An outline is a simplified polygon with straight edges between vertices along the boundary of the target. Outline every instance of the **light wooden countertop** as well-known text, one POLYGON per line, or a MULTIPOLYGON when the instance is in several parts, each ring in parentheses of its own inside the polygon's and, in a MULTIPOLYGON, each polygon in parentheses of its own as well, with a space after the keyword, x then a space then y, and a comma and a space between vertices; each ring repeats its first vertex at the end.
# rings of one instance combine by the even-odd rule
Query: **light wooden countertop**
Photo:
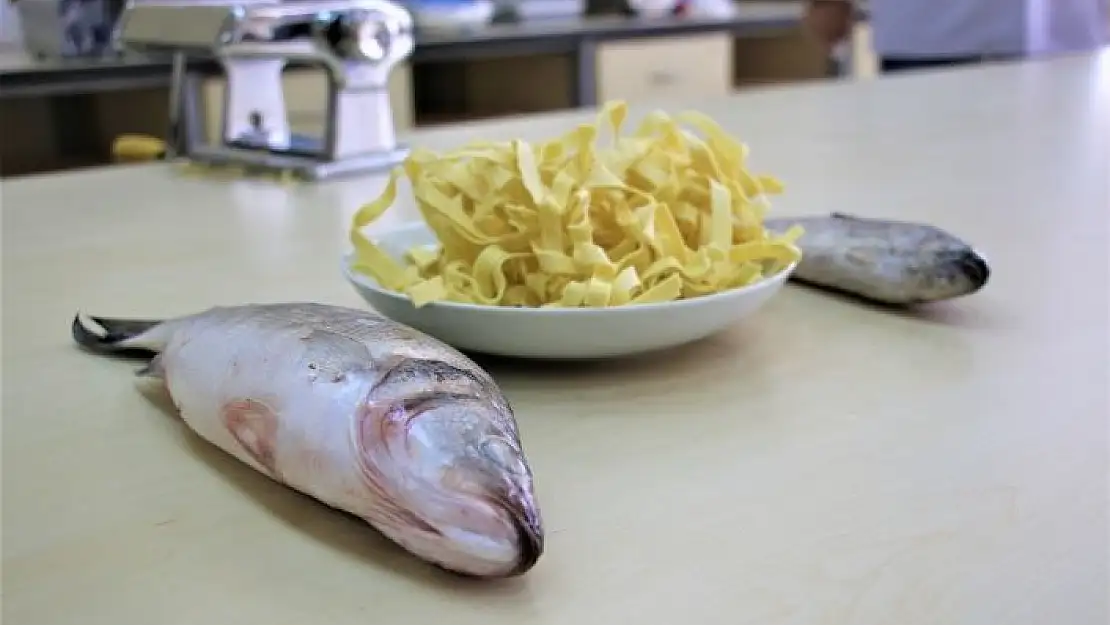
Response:
MULTIPOLYGON (((84 355, 70 342, 69 323, 77 308, 104 315, 169 316, 220 304, 297 299, 359 305, 337 268, 352 211, 380 191, 382 177, 288 190, 260 182, 224 183, 180 177, 161 164, 3 181, 3 621, 12 625, 314 623, 806 625, 1104 625, 1107 621, 1108 224, 1110 153, 1110 50, 1100 55, 847 84, 776 88, 724 100, 680 103, 708 112, 752 145, 754 165, 784 178, 788 193, 776 204, 778 214, 840 211, 933 222, 975 242, 994 264, 993 280, 982 293, 916 314, 894 314, 799 288, 789 288, 753 319, 703 344, 632 362, 572 366, 489 364, 516 407, 548 530, 546 555, 529 575, 502 583, 466 582, 437 572, 384 543, 370 529, 287 490, 201 442, 134 388, 131 364, 84 355)), ((471 138, 546 137, 588 117, 577 112, 416 132, 419 144, 442 148, 471 138)), ((386 225, 413 215, 399 208, 386 225)))

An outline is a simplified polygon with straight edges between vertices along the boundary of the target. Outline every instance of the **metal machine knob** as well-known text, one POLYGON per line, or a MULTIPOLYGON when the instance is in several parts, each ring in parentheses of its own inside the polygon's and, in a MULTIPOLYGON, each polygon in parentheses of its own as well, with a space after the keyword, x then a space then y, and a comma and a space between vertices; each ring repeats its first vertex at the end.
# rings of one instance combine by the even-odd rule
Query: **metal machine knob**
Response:
POLYGON ((382 13, 368 11, 357 14, 341 16, 334 19, 326 30, 326 37, 331 45, 345 57, 362 59, 372 62, 380 62, 388 59, 396 37, 402 35, 404 28, 398 21, 382 13))
POLYGON ((363 18, 355 28, 355 37, 359 53, 369 60, 377 62, 383 60, 388 57, 394 34, 387 24, 385 16, 381 15, 379 19, 363 18))

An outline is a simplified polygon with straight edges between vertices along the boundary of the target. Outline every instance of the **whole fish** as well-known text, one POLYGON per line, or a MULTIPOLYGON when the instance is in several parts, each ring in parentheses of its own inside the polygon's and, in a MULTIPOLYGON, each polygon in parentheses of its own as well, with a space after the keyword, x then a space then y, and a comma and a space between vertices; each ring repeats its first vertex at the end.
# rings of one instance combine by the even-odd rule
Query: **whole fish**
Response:
POLYGON ((801 225, 805 231, 797 243, 803 255, 791 279, 797 282, 855 295, 876 302, 891 305, 908 305, 949 299, 973 293, 984 287, 990 277, 990 268, 986 259, 965 242, 937 227, 917 223, 874 219, 835 213, 825 216, 772 219, 766 220, 765 229, 783 233, 793 224, 801 225))
POLYGON ((288 303, 217 308, 160 322, 76 316, 71 329, 76 343, 100 354, 144 354, 152 359, 138 374, 161 378, 186 424, 202 438, 280 483, 362 519, 414 555, 450 571, 477 577, 502 577, 522 574, 532 568, 543 552, 544 531, 533 488, 533 477, 510 405, 489 375, 465 356, 437 340, 371 312, 309 303, 288 303))

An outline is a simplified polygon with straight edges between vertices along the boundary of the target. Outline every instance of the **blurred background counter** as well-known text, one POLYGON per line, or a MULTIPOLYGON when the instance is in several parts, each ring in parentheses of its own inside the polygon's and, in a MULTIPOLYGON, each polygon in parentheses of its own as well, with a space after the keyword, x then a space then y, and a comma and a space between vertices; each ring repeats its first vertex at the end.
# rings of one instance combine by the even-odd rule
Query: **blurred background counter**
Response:
MULTIPOLYGON (((420 29, 412 58, 391 75, 390 94, 399 133, 417 126, 589 106, 612 99, 665 102, 675 96, 690 101, 763 85, 830 78, 838 72, 801 27, 806 3, 793 0, 737 0, 731 17, 629 15, 627 7, 599 5, 606 0, 590 0, 576 16, 537 18, 476 26, 420 29)), ((121 134, 136 133, 165 137, 168 125, 170 64, 130 57, 92 58, 41 58, 27 53, 7 4, 0 51, 0 177, 110 164, 112 140, 121 134)), ((315 68, 289 68, 283 75, 290 121, 296 131, 320 132, 326 107, 324 73, 315 68)), ((205 76, 201 99, 210 136, 216 136, 224 80, 216 62, 198 62, 194 69, 205 76)), ((865 41, 858 40, 853 72, 871 72, 865 41)))

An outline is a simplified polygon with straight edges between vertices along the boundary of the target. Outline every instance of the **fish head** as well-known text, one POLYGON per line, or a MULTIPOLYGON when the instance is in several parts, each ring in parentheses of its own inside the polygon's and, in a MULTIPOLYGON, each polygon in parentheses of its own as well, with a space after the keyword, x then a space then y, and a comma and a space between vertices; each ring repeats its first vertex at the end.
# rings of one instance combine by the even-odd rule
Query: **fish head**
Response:
POLYGON ((944 233, 936 233, 931 237, 927 238, 915 252, 913 261, 908 264, 911 269, 911 281, 916 283, 912 289, 916 300, 924 302, 945 300, 970 294, 982 289, 990 278, 990 266, 985 257, 963 241, 944 233))
POLYGON ((409 528, 411 536, 401 542, 421 556, 451 570, 468 575, 492 577, 519 575, 533 568, 544 549, 544 529, 534 493, 532 472, 523 451, 508 407, 479 397, 446 393, 429 395, 408 411, 403 428, 393 428, 385 442, 399 478, 392 481, 407 510, 422 522, 409 528))

